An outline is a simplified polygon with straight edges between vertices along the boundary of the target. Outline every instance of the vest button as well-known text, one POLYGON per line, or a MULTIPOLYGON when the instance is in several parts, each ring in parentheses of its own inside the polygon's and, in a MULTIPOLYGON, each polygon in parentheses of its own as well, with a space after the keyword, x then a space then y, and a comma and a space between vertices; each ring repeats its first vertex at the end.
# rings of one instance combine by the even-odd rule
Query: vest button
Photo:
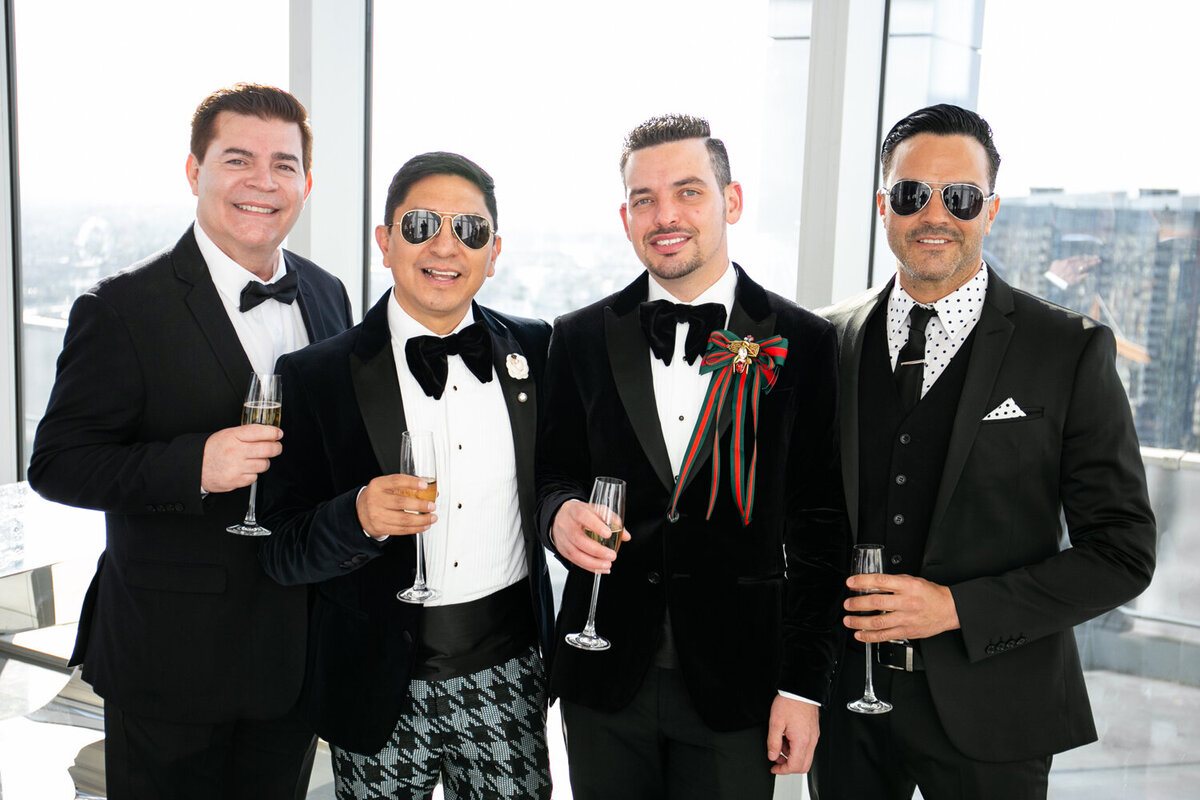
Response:
POLYGON ((902 556, 898 554, 893 554, 890 559, 892 565, 899 565, 903 560, 902 556))
POLYGON ((662 577, 660 573, 656 571, 651 571, 647 573, 647 579, 649 583, 653 585, 657 585, 661 583, 662 577))
POLYGON ((907 481, 907 476, 903 474, 897 474, 894 479, 895 483, 898 485, 905 485, 907 481))
POLYGON ((906 518, 901 514, 895 514, 892 519, 895 525, 899 526, 904 524, 906 518))
POLYGON ((901 444, 906 445, 911 442, 911 437, 908 433, 904 433, 899 436, 899 440, 901 444))

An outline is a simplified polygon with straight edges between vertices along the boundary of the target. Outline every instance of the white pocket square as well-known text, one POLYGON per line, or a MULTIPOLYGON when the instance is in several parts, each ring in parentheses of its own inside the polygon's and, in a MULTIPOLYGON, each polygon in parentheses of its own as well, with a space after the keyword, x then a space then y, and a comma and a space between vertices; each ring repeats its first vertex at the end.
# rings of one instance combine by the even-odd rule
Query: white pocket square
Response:
POLYGON ((1025 412, 1019 407, 1010 396, 997 407, 982 418, 982 421, 989 421, 1018 418, 1026 416, 1025 412))

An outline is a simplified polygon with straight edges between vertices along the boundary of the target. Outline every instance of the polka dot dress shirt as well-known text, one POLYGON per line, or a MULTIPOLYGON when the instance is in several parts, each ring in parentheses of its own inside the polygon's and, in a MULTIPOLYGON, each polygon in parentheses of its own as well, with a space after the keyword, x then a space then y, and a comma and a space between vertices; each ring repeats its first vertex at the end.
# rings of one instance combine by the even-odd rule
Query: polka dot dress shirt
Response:
MULTIPOLYGON (((987 269, 982 266, 967 283, 932 304, 936 314, 927 325, 925 359, 921 397, 925 395, 943 372, 981 318, 988 281, 987 269)), ((916 302, 896 281, 888 301, 886 328, 891 365, 894 372, 901 349, 907 341, 909 332, 909 313, 916 302)))

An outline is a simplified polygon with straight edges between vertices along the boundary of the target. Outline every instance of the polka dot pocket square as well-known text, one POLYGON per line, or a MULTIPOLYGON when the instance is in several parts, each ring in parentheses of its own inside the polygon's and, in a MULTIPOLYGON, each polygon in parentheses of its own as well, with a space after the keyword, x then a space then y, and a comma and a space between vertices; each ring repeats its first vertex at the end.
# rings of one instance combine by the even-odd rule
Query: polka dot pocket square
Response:
POLYGON ((998 406, 982 418, 982 422, 1004 420, 1025 417, 1026 413, 1016 404, 1013 398, 1009 397, 998 406))

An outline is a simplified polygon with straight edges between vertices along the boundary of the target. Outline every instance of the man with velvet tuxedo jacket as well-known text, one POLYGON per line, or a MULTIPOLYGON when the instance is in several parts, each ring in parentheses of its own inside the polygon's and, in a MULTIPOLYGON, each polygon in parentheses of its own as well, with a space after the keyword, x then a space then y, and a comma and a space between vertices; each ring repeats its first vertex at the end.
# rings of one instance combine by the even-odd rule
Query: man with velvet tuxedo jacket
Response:
POLYGON ((877 614, 845 617, 847 643, 811 779, 818 798, 910 797, 917 786, 925 798, 1045 798, 1052 754, 1094 741, 1096 735, 1072 627, 1137 596, 1150 582, 1155 560, 1155 527, 1128 402, 1114 367, 1113 332, 1092 320, 1011 288, 981 261, 982 243, 999 208, 994 189, 999 160, 987 122, 971 111, 943 104, 918 111, 898 122, 884 141, 881 157, 884 186, 876 201, 897 265, 897 276, 883 288, 835 307, 827 315, 839 328, 843 475, 856 542, 884 545, 884 574, 849 577, 850 590, 882 592, 847 598, 845 610, 877 614), (864 693, 864 642, 876 643, 875 691, 895 708, 878 716, 849 712, 845 704, 864 693), (1071 547, 1062 548, 1060 514, 1064 516, 1071 547))
POLYGON ((262 482, 262 518, 275 532, 259 553, 267 572, 284 584, 316 583, 302 710, 332 747, 336 792, 339 799, 427 798, 441 777, 447 798, 549 798, 551 790, 545 734, 546 696, 543 656, 548 658, 553 605, 544 553, 534 526, 533 462, 541 379, 549 336, 547 323, 502 315, 472 302, 500 253, 493 179, 476 164, 457 154, 429 153, 412 158, 397 172, 388 191, 385 221, 374 233, 395 285, 367 314, 362 323, 341 335, 280 360, 288 446, 262 482), (438 459, 436 502, 415 496, 426 482, 401 473, 401 433, 407 429, 432 432, 438 459), (396 594, 414 583, 416 532, 423 532, 427 584, 441 595, 418 606, 399 601, 396 594))
POLYGON ((628 135, 621 163, 628 198, 620 209, 627 234, 647 271, 622 291, 556 321, 547 366, 538 467, 539 529, 570 569, 557 626, 558 637, 584 627, 595 571, 603 574, 595 627, 612 648, 590 652, 559 644, 551 679, 551 693, 562 698, 573 793, 576 798, 769 798, 776 774, 807 771, 817 734, 817 707, 827 692, 845 561, 846 531, 837 455, 836 346, 831 325, 756 284, 727 254, 726 226, 737 221, 742 211, 742 187, 730 179, 727 151, 703 119, 673 115, 648 120, 628 135), (744 457, 730 458, 737 402, 723 405, 721 420, 697 438, 698 456, 687 466, 686 452, 711 380, 697 358, 715 329, 764 347, 776 336, 785 337, 787 351, 770 392, 746 392, 744 457), (621 478, 628 484, 625 543, 617 554, 587 534, 609 530, 584 501, 596 476, 621 478), (730 488, 732 470, 746 476, 754 452, 754 502, 739 505, 730 488), (721 473, 714 475, 714 434, 721 473))
POLYGON ((247 511, 249 485, 280 451, 280 431, 265 425, 237 426, 252 372, 270 373, 277 355, 344 330, 352 321, 349 301, 342 283, 310 262, 280 248, 311 189, 311 136, 304 107, 289 93, 270 87, 239 84, 206 97, 194 115, 187 173, 197 201, 196 222, 173 247, 101 282, 80 297, 72 307, 55 385, 36 435, 29 473, 30 485, 50 500, 106 511, 108 540, 82 610, 72 664, 83 663, 83 675, 105 700, 107 794, 111 798, 303 798, 316 739, 295 711, 304 669, 307 605, 305 590, 278 586, 263 573, 257 559, 257 540, 225 532, 247 511))

